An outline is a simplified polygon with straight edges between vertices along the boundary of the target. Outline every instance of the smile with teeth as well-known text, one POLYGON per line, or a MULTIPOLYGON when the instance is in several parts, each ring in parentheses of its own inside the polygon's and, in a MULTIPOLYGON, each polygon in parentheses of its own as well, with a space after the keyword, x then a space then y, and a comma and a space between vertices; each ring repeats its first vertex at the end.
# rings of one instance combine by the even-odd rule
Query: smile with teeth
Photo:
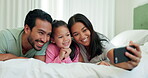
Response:
POLYGON ((65 41, 63 44, 64 46, 68 46, 69 45, 69 41, 65 41))
POLYGON ((44 44, 45 43, 39 42, 38 41, 39 46, 43 46, 44 44))
POLYGON ((87 38, 84 38, 84 39, 80 41, 85 42, 89 39, 87 38))

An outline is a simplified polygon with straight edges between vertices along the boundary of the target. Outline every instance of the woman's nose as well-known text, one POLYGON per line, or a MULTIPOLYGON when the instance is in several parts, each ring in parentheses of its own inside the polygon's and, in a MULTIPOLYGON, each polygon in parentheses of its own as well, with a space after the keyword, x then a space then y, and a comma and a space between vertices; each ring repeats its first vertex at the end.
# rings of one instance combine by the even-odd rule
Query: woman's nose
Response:
POLYGON ((85 38, 85 34, 83 33, 81 33, 80 36, 81 39, 85 38))

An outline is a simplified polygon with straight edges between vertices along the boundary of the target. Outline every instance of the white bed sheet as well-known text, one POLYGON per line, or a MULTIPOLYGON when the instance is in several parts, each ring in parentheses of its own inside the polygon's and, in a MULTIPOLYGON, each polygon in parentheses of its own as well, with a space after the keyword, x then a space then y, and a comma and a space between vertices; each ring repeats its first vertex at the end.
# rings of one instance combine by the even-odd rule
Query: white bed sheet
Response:
POLYGON ((148 78, 148 73, 147 75, 148 69, 148 50, 146 50, 144 49, 148 47, 148 45, 143 45, 145 46, 141 46, 142 52, 142 58, 140 64, 135 68, 132 71, 128 71, 123 69, 112 66, 97 65, 86 63, 74 63, 66 64, 64 63, 60 64, 56 64, 52 63, 46 64, 45 63, 38 60, 32 58, 30 59, 14 59, 6 61, 0 61, 0 78, 148 78))

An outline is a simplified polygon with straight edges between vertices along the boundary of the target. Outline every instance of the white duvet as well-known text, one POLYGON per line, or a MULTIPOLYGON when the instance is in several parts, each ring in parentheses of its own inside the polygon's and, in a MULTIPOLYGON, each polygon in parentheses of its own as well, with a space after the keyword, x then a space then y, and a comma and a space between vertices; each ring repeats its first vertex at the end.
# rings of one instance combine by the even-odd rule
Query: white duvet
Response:
POLYGON ((56 64, 52 63, 46 64, 45 63, 38 60, 32 58, 30 59, 14 59, 6 61, 0 61, 0 78, 148 78, 148 44, 145 44, 145 45, 141 47, 143 54, 142 52, 142 56, 143 56, 139 65, 131 71, 129 71, 119 68, 111 66, 97 65, 85 63, 76 63, 64 64, 66 63, 60 64, 56 64))

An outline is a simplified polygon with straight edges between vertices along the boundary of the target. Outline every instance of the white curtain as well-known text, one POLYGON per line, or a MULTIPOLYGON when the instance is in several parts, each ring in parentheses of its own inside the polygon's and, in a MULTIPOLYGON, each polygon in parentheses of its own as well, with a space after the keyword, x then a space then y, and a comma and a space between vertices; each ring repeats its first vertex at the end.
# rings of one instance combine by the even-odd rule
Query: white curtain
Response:
POLYGON ((115 27, 114 26, 114 21, 115 15, 114 17, 115 11, 115 0, 0 0, 0 29, 11 28, 17 27, 21 27, 24 26, 24 20, 27 13, 32 9, 36 8, 40 8, 49 13, 53 18, 54 19, 59 19, 63 20, 67 22, 69 18, 73 15, 77 13, 81 13, 88 17, 92 23, 96 31, 101 33, 105 35, 109 38, 113 38, 114 34, 115 27))
POLYGON ((30 10, 35 8, 39 8, 41 7, 40 4, 40 0, 0 0, 0 30, 3 29, 9 28, 22 27, 24 26, 24 20, 26 15, 30 10))

